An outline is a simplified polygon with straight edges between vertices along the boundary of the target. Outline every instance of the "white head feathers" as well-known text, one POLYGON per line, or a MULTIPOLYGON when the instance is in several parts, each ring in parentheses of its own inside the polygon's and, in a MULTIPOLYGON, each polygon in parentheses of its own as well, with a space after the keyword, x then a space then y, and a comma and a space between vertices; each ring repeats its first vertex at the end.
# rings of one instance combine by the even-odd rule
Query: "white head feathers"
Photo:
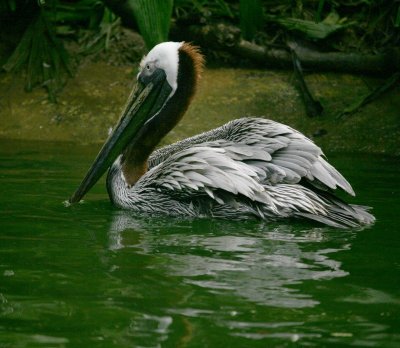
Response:
POLYGON ((164 42, 155 46, 142 60, 140 64, 140 70, 142 71, 147 68, 159 68, 164 70, 166 74, 166 78, 169 84, 172 88, 172 94, 176 91, 177 85, 178 65, 179 61, 178 50, 182 46, 183 42, 164 42))

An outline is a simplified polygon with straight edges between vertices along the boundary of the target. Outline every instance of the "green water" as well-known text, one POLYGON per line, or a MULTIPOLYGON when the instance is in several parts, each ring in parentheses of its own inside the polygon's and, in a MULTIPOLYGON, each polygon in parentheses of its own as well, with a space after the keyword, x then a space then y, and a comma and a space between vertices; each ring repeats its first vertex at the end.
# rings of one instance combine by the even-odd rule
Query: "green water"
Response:
POLYGON ((331 155, 330 159, 348 178, 358 194, 356 202, 373 206, 378 221, 373 227, 360 231, 345 231, 302 223, 233 222, 218 220, 180 220, 168 218, 159 219, 136 216, 115 209, 109 204, 103 180, 86 198, 86 203, 67 208, 63 203, 74 190, 97 151, 97 147, 82 147, 53 143, 19 143, 2 141, 0 149, 0 347, 238 347, 345 346, 400 347, 400 240, 399 229, 400 199, 400 167, 398 159, 384 158, 379 156, 331 155))

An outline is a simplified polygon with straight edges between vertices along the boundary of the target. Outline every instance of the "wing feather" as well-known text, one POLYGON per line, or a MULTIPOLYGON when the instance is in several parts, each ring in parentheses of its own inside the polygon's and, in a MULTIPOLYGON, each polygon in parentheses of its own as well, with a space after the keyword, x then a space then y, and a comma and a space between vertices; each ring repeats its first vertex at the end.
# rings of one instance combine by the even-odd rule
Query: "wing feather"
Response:
POLYGON ((230 122, 216 129, 165 147, 155 152, 149 160, 149 169, 162 164, 164 178, 157 181, 162 186, 162 181, 171 175, 176 182, 165 181, 171 186, 180 190, 195 187, 211 197, 209 193, 219 189, 235 194, 240 193, 252 199, 259 199, 250 193, 260 189, 260 184, 269 184, 276 185, 282 183, 295 184, 304 180, 319 189, 326 190, 333 190, 339 187, 353 196, 354 192, 347 180, 331 165, 325 160, 322 150, 304 135, 290 127, 274 121, 260 118, 242 118, 230 122), (247 184, 250 190, 244 188, 247 184))

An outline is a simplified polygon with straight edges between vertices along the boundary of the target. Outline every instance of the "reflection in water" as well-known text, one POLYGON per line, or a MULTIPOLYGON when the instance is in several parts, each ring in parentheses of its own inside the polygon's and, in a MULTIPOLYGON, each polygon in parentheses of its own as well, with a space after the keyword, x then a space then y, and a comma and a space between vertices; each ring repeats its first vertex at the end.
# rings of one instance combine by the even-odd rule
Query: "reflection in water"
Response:
POLYGON ((109 233, 109 249, 116 251, 120 249, 131 248, 144 254, 163 254, 167 261, 158 267, 171 276, 183 277, 185 283, 200 287, 214 294, 222 293, 242 298, 263 305, 275 307, 296 308, 312 307, 320 303, 305 290, 301 290, 301 283, 311 280, 326 280, 345 276, 349 273, 341 268, 341 263, 333 258, 336 252, 350 249, 350 241, 355 237, 355 232, 346 231, 338 232, 326 227, 317 227, 301 228, 297 225, 274 225, 270 228, 266 223, 257 222, 233 223, 225 221, 195 220, 191 221, 139 219, 124 211, 119 211, 114 214, 109 233))
POLYGON ((336 156, 336 162, 347 174, 366 204, 373 206, 378 220, 377 224, 360 233, 307 226, 297 222, 290 226, 257 222, 235 222, 211 220, 185 220, 133 217, 127 212, 112 210, 103 186, 96 187, 87 202, 66 208, 60 203, 70 195, 93 152, 81 148, 71 149, 71 144, 53 146, 19 142, 11 145, 0 144, 0 182, 2 189, 0 196, 0 341, 0 347, 145 347, 274 347, 303 346, 367 346, 400 347, 399 244, 398 232, 399 190, 394 184, 400 175, 398 161, 380 156, 336 156))

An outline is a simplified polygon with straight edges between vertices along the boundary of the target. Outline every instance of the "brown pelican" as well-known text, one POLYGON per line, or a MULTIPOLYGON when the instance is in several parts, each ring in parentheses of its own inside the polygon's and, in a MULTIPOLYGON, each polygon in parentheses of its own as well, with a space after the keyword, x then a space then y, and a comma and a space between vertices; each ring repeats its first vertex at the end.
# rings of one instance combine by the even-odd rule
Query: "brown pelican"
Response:
POLYGON ((267 220, 274 220, 282 218, 306 218, 336 227, 355 227, 370 224, 375 220, 366 207, 347 204, 333 195, 333 190, 339 188, 354 196, 354 191, 345 178, 326 161, 320 148, 302 134, 286 125, 262 118, 245 118, 234 120, 220 127, 154 151, 158 143, 181 119, 194 95, 203 64, 203 58, 197 48, 185 42, 166 42, 157 45, 142 60, 136 86, 129 98, 119 122, 101 150, 79 187, 70 199, 71 203, 78 202, 108 169, 107 188, 111 200, 116 206, 145 214, 197 217, 204 216, 240 219, 255 217, 267 220))

